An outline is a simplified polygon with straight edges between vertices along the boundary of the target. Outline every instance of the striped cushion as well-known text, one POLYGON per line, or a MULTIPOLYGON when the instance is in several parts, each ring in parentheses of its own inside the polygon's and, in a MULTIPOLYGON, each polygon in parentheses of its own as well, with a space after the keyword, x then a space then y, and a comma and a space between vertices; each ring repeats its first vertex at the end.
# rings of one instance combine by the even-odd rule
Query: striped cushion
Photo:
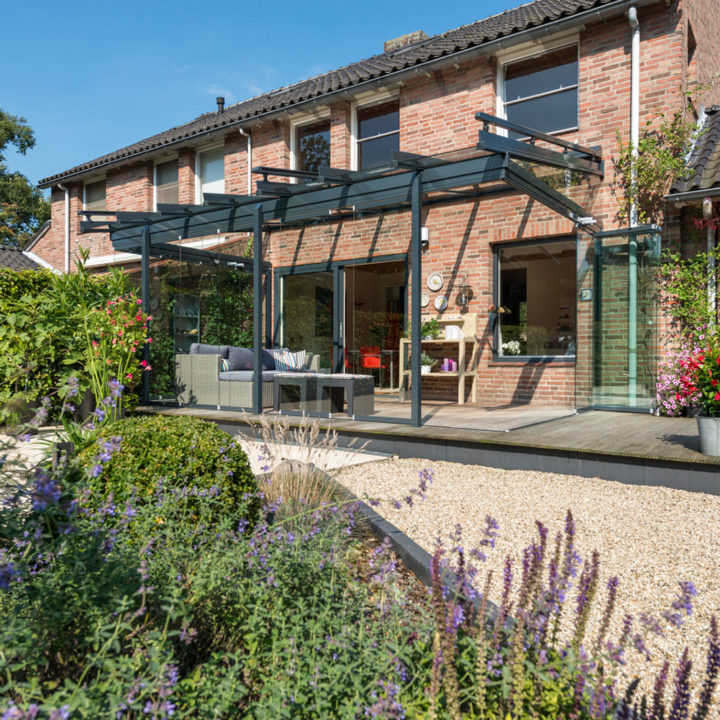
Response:
POLYGON ((294 353, 287 351, 282 352, 281 354, 276 355, 276 370, 281 371, 298 371, 305 368, 306 360, 306 350, 301 350, 301 351, 294 353))

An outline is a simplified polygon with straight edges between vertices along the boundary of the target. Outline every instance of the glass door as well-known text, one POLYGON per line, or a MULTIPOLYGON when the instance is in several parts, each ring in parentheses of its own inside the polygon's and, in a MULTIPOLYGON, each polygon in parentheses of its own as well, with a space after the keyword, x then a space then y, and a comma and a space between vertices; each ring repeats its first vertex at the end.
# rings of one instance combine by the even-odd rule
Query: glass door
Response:
POLYGON ((335 314, 335 300, 334 273, 329 271, 285 275, 282 279, 281 346, 293 352, 304 350, 319 358, 315 362, 317 371, 331 372, 334 362, 334 336, 333 329, 335 314))
POLYGON ((654 407, 657 354, 657 264, 660 248, 660 234, 656 228, 646 226, 628 230, 595 234, 593 245, 592 290, 593 325, 592 340, 592 407, 599 408, 649 412, 654 407))

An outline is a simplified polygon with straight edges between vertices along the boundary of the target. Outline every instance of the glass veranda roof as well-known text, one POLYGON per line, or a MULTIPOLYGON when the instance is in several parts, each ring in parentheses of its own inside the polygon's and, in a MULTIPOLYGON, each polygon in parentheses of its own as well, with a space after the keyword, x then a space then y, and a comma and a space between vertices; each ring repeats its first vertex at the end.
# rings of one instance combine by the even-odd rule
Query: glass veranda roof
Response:
MULTIPOLYGON (((159 205, 155 213, 106 212, 102 220, 87 220, 81 223, 81 232, 109 231, 115 251, 141 253, 145 232, 149 237, 151 254, 172 257, 175 241, 217 234, 254 231, 259 215, 265 228, 310 224, 331 219, 338 213, 352 209, 355 214, 374 213, 411 206, 413 184, 419 177, 426 202, 440 202, 498 192, 498 187, 512 188, 528 195, 570 220, 591 230, 597 229, 594 220, 552 176, 560 171, 567 177, 602 178, 604 168, 599 151, 573 144, 483 113, 477 113, 476 118, 484 123, 476 147, 457 150, 445 155, 425 156, 395 151, 385 167, 367 171, 351 171, 333 168, 319 168, 315 173, 262 166, 253 168, 253 173, 262 175, 254 195, 205 194, 203 205, 159 205), (528 140, 515 140, 489 131, 490 124, 523 135, 528 140), (286 182, 293 177, 303 179, 302 183, 286 182)), ((197 262, 208 255, 218 256, 205 250, 195 250, 193 254, 197 262)), ((87 217, 96 217, 98 213, 81 211, 87 217)), ((192 262, 186 249, 182 257, 192 262)))

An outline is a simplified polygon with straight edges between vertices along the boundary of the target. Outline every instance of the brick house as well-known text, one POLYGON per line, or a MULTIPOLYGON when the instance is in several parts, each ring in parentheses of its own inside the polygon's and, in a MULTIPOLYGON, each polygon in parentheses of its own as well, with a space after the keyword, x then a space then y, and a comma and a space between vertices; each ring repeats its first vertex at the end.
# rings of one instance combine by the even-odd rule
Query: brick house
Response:
MULTIPOLYGON (((485 157, 519 161, 532 176, 530 188, 501 171, 447 184, 448 193, 424 193, 420 213, 422 256, 412 263, 413 210, 406 198, 369 207, 341 202, 294 223, 281 213, 262 224, 263 300, 265 345, 313 350, 325 370, 372 373, 377 394, 373 418, 419 422, 418 403, 467 403, 469 407, 535 404, 651 410, 658 353, 665 339, 662 312, 651 301, 652 267, 661 243, 678 242, 684 213, 699 213, 702 197, 686 194, 661 228, 628 228, 619 221, 611 161, 619 136, 626 142, 659 111, 677 107, 680 89, 706 82, 720 69, 719 18, 711 0, 539 0, 430 38, 420 31, 386 42, 382 54, 228 107, 219 97, 216 111, 41 181, 52 192, 52 226, 32 247, 33 254, 60 271, 70 271, 76 246, 90 248, 89 265, 100 269, 119 263, 140 277, 138 246, 124 241, 142 224, 165 233, 165 255, 156 252, 149 267, 153 313, 171 303, 166 324, 171 354, 187 351, 190 340, 227 341, 202 325, 209 312, 200 307, 201 260, 248 267, 247 249, 252 225, 217 222, 203 200, 243 207, 271 198, 276 209, 333 187, 359 192, 360 184, 404 170, 432 175, 431 168, 485 157), (435 371, 422 378, 408 354, 415 302, 420 322, 435 318, 450 329, 435 343, 411 345, 437 359, 435 371), (207 218, 206 231, 181 229, 181 215, 207 218), (410 414, 406 394, 411 378, 417 394, 410 414), (526 155, 518 145, 549 150, 526 155), (582 168, 564 166, 577 157, 582 168)), ((216 270, 212 313, 237 276, 216 270)), ((717 176, 702 187, 712 195, 720 186, 717 176)), ((718 101, 717 87, 704 102, 718 101)))

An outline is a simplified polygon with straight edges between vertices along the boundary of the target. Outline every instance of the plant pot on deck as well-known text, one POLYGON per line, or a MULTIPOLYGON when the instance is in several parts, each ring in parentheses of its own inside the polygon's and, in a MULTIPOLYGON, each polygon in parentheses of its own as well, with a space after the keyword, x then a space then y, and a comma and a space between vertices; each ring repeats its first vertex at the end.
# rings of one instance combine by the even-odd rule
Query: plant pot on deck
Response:
POLYGON ((720 417, 698 415, 697 420, 700 443, 700 449, 703 454, 714 456, 720 456, 720 417))

